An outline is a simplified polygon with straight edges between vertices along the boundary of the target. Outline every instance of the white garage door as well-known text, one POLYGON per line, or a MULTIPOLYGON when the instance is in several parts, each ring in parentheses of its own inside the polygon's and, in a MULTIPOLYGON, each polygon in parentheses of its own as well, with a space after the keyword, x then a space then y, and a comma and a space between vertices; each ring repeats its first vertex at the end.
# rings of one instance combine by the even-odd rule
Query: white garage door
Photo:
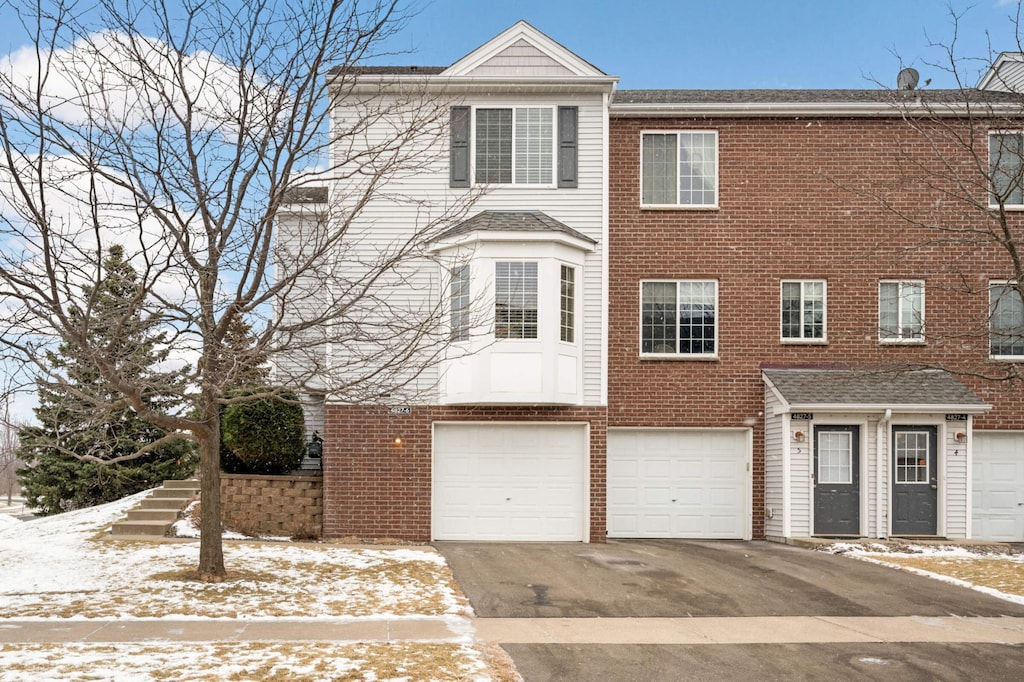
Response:
POLYGON ((1024 432, 993 432, 975 431, 973 454, 973 484, 972 537, 980 539, 1007 541, 1024 541, 1024 432))
POLYGON ((432 517, 432 535, 437 540, 574 541, 584 541, 584 464, 586 460, 586 430, 584 425, 436 424, 434 432, 434 455, 432 517))
POLYGON ((748 481, 747 462, 747 432, 728 430, 616 429, 608 431, 608 532, 611 537, 738 539, 747 538, 748 481))

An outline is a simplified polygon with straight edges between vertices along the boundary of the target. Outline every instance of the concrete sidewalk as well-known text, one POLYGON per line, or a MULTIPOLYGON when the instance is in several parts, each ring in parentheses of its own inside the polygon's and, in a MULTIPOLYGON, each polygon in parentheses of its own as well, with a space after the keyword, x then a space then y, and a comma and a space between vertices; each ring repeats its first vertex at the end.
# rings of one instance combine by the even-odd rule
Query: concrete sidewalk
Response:
POLYGON ((314 620, 270 619, 242 620, 134 620, 112 621, 72 620, 0 620, 0 643, 63 642, 224 641, 436 642, 460 641, 470 636, 481 642, 504 644, 775 644, 899 642, 1024 644, 1024 617, 856 617, 790 616, 780 617, 612 618, 438 618, 314 620))

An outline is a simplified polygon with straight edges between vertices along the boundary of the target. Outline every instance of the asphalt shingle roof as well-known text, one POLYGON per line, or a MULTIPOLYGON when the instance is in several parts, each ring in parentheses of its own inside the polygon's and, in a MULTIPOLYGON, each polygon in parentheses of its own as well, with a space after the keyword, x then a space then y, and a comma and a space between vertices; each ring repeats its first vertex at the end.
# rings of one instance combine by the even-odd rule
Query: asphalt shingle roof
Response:
POLYGON ((437 239, 441 239, 476 231, 519 231, 542 232, 560 232, 590 243, 597 243, 593 239, 572 228, 540 211, 500 211, 488 210, 477 214, 467 219, 441 234, 437 239))
POLYGON ((1000 103, 1021 101, 1016 94, 991 91, 943 89, 902 91, 877 88, 873 89, 753 89, 731 90, 681 90, 671 89, 617 90, 614 95, 613 104, 744 104, 765 103, 807 104, 876 103, 913 102, 919 100, 924 103, 963 103, 966 98, 973 102, 1000 103))
POLYGON ((790 405, 872 405, 897 407, 901 405, 983 407, 988 406, 956 377, 946 371, 931 370, 890 371, 866 369, 837 370, 833 369, 764 369, 763 373, 790 405))

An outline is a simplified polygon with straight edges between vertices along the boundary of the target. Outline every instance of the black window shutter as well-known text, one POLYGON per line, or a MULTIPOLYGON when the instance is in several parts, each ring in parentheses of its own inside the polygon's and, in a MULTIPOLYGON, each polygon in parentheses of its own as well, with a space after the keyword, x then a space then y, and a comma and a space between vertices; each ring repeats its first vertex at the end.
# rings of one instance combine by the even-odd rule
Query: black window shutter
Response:
POLYGON ((573 188, 578 186, 578 107, 572 106, 558 107, 558 188, 573 188))
POLYGON ((451 108, 450 135, 450 187, 470 187, 470 182, 470 106, 456 106, 451 108))

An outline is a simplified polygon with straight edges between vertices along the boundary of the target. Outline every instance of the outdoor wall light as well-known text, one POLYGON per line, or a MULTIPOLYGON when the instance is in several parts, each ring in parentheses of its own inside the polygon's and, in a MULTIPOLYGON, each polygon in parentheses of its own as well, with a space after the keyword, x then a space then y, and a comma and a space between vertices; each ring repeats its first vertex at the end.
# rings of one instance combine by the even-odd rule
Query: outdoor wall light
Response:
POLYGON ((955 439, 957 443, 967 443, 967 434, 964 432, 957 432, 955 435, 955 439))
POLYGON ((806 437, 804 432, 802 431, 796 431, 794 434, 794 440, 799 442, 803 442, 804 441, 806 437))
POLYGON ((403 442, 401 437, 395 437, 394 442, 394 444, 397 448, 401 446, 403 442))

